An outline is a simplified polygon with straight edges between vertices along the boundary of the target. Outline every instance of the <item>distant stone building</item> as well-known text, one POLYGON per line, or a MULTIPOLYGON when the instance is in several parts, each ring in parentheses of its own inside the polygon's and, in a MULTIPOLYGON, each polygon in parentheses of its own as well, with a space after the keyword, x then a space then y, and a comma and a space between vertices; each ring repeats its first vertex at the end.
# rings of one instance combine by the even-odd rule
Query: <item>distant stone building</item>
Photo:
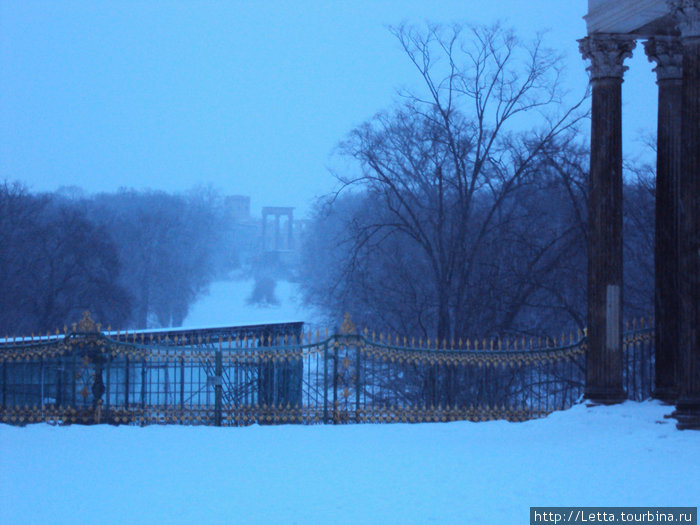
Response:
POLYGON ((233 195, 225 197, 225 205, 231 215, 232 220, 236 223, 242 223, 249 222, 251 218, 250 207, 251 200, 249 196, 237 195, 233 195))

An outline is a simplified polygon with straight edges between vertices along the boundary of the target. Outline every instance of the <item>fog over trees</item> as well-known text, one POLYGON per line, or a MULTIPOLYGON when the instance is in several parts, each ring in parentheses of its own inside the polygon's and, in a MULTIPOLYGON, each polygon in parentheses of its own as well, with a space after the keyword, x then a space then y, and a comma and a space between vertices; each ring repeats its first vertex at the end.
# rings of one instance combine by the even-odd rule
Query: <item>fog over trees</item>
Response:
MULTIPOLYGON (((275 304, 275 279, 296 278, 306 303, 322 311, 335 323, 348 311, 357 325, 410 336, 452 339, 512 334, 547 335, 586 327, 587 204, 588 148, 580 128, 587 116, 581 109, 583 99, 570 105, 560 83, 562 58, 545 46, 541 34, 526 42, 502 26, 472 27, 452 26, 396 27, 391 30, 418 77, 420 89, 400 91, 396 103, 350 131, 336 150, 344 168, 336 170, 340 191, 318 200, 310 218, 296 268, 268 264, 271 254, 258 251, 254 222, 239 231, 222 195, 206 186, 183 194, 128 189, 89 196, 69 187, 53 194, 32 194, 19 183, 3 182, 0 191, 0 330, 10 334, 52 331, 78 319, 86 307, 106 326, 137 328, 182 325, 190 307, 215 279, 226 278, 233 269, 245 266, 245 274, 257 278, 250 303, 275 304)), ((625 315, 630 318, 653 314, 654 170, 650 166, 628 163, 624 195, 625 315)))
MULTIPOLYGON (((414 92, 402 92, 396 105, 355 128, 339 146, 339 154, 354 167, 337 173, 341 189, 335 196, 318 204, 305 248, 301 277, 306 300, 338 317, 349 311, 358 324, 409 335, 444 339, 510 333, 548 334, 585 326, 587 167, 588 153, 578 125, 587 116, 579 110, 580 102, 567 108, 559 81, 561 58, 543 45, 541 37, 526 43, 501 26, 468 28, 459 26, 401 27, 392 30, 417 72, 424 89, 414 92)), ((651 314, 651 247, 653 214, 648 187, 637 181, 628 183, 626 195, 627 312, 634 315, 651 314)))
POLYGON ((11 334, 52 332, 79 318, 83 310, 89 309, 96 319, 117 328, 142 328, 154 326, 181 326, 190 306, 214 278, 220 278, 236 265, 235 252, 231 238, 232 226, 220 199, 212 189, 199 189, 182 196, 162 192, 127 190, 87 197, 78 192, 32 195, 19 183, 3 182, 0 189, 0 331, 11 334))

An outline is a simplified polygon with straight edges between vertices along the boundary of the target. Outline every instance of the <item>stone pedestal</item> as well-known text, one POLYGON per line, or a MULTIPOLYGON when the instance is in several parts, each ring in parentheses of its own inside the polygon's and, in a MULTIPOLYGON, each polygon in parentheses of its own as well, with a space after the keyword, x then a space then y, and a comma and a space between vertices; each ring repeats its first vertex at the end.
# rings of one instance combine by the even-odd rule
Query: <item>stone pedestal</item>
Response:
POLYGON ((644 43, 645 50, 650 61, 655 62, 658 88, 657 167, 656 180, 655 247, 655 372, 654 397, 668 403, 675 403, 678 397, 680 373, 679 362, 680 322, 679 276, 679 192, 681 145, 682 65, 682 47, 678 37, 652 37, 644 43))
POLYGON ((589 196, 588 311, 588 341, 585 398, 597 403, 609 404, 623 402, 627 398, 623 388, 622 355, 622 156, 621 133, 621 86, 624 72, 627 68, 623 65, 624 59, 630 56, 635 44, 634 39, 626 36, 594 34, 579 41, 583 59, 591 59, 592 106, 589 196))

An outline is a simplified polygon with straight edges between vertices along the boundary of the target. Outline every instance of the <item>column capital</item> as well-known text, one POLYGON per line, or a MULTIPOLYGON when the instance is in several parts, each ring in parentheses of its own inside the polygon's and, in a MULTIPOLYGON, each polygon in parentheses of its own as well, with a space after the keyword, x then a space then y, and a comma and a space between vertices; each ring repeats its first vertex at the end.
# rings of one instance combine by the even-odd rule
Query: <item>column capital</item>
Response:
POLYGON ((649 39, 643 43, 645 51, 649 61, 657 64, 653 70, 657 75, 657 81, 670 80, 682 80, 683 49, 679 37, 656 36, 649 39))
POLYGON ((667 0, 668 5, 680 31, 682 38, 700 38, 700 0, 667 0))
POLYGON ((580 51, 584 60, 591 59, 591 65, 585 69, 591 73, 591 81, 606 78, 615 78, 622 80, 624 73, 629 67, 623 65, 624 59, 632 56, 632 51, 636 45, 634 37, 612 34, 594 33, 578 41, 580 51))

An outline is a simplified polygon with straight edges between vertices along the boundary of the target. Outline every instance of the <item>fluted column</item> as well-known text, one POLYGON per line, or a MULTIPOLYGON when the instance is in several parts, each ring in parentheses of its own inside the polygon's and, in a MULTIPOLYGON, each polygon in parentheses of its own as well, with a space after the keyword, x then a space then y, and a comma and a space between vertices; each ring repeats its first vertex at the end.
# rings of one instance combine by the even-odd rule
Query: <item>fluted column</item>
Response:
POLYGON ((680 299, 680 339, 681 387, 675 414, 678 419, 678 427, 700 429, 700 340, 698 333, 700 326, 700 0, 674 0, 669 3, 681 33, 683 61, 681 143, 681 166, 679 203, 680 211, 680 272, 679 277, 680 299))
POLYGON ((679 357, 680 315, 679 282, 679 192, 681 145, 682 58, 682 47, 678 37, 657 36, 643 43, 649 60, 657 64, 654 70, 657 76, 658 96, 655 248, 655 374, 654 397, 674 404, 678 397, 680 372, 679 357))
POLYGON ((589 226, 588 265, 588 341, 585 397, 594 402, 609 404, 621 402, 626 398, 622 380, 622 189, 621 86, 625 69, 624 59, 631 56, 635 43, 633 38, 621 35, 593 34, 579 41, 580 49, 584 59, 590 59, 591 65, 587 68, 590 73, 592 88, 591 150, 590 165, 588 222, 589 226))

